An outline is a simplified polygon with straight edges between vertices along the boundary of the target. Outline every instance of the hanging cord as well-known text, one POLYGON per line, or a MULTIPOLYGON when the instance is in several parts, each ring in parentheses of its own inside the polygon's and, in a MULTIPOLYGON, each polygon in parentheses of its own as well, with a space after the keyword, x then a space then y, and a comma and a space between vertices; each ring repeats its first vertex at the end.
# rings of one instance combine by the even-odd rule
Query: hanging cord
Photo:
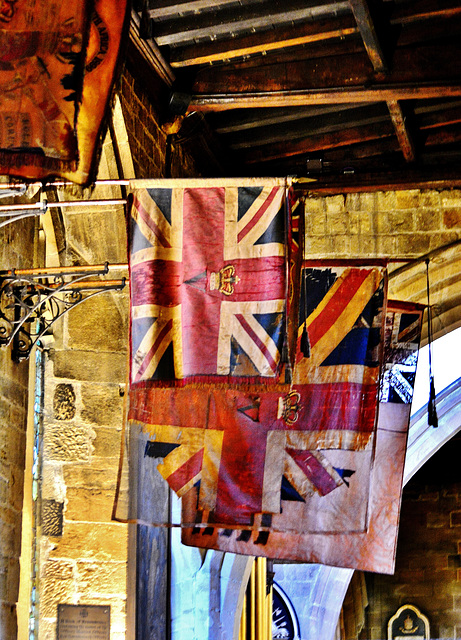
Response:
POLYGON ((426 261, 427 300, 427 312, 428 334, 429 362, 429 377, 430 387, 428 407, 428 425, 437 428, 438 426, 438 418, 436 408, 436 397, 434 379, 432 372, 432 314, 430 302, 429 270, 429 257, 426 261))

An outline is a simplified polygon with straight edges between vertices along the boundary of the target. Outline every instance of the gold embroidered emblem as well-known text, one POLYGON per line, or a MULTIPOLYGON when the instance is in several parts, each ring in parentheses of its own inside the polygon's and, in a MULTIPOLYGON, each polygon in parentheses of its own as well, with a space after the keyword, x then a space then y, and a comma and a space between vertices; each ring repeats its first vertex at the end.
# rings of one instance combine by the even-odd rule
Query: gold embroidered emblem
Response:
POLYGON ((235 273, 235 267, 232 265, 227 265, 218 272, 212 272, 210 275, 210 290, 218 290, 222 293, 229 296, 234 292, 234 286, 241 280, 235 273))
POLYGON ((277 419, 283 419, 287 425, 292 425, 297 422, 299 416, 299 412, 301 408, 300 402, 301 396, 297 391, 291 391, 285 397, 279 397, 277 419))

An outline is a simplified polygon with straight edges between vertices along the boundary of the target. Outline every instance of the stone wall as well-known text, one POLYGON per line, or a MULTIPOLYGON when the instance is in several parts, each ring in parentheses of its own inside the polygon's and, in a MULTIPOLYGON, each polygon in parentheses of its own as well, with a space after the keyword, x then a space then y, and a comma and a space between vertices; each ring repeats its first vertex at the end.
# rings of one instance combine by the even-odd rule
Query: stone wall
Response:
POLYGON ((368 193, 355 193, 325 197, 308 197, 306 201, 306 257, 318 258, 329 257, 343 258, 384 257, 394 257, 413 258, 427 253, 461 238, 461 192, 457 190, 444 191, 426 190, 405 190, 368 193))
MULTIPOLYGON (((14 363, 11 358, 11 349, 3 347, 0 350, 0 369, 1 373, 0 396, 0 638, 15 638, 17 626, 16 609, 19 585, 19 563, 21 540, 21 531, 27 415, 28 385, 28 362, 14 363)), ((13 223, 0 229, 0 270, 33 266, 35 245, 34 238, 35 220, 30 218, 22 221, 13 223)))
POLYGON ((55 640, 57 604, 111 605, 111 640, 123 640, 126 636, 127 548, 128 534, 127 527, 111 520, 117 477, 123 415, 123 402, 126 380, 128 296, 126 291, 104 293, 72 309, 65 318, 52 346, 46 353, 41 506, 39 625, 39 640, 55 640))

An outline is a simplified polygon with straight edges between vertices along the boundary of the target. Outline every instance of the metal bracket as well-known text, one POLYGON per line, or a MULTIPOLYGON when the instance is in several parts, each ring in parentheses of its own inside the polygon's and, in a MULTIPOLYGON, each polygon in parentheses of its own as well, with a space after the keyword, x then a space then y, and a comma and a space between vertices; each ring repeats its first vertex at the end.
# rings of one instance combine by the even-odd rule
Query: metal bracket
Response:
POLYGON ((12 359, 18 362, 28 358, 33 347, 50 329, 52 325, 68 311, 84 301, 98 294, 111 290, 120 290, 124 288, 127 279, 115 280, 98 280, 89 278, 106 275, 110 270, 107 262, 103 265, 81 267, 38 269, 14 269, 7 271, 0 271, 0 346, 12 345, 12 359))

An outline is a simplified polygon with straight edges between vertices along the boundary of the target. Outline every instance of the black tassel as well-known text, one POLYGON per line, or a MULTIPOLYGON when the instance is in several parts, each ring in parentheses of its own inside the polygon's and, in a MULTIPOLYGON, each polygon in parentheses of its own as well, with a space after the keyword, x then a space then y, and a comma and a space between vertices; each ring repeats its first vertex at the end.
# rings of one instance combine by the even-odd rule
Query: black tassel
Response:
POLYGON ((311 353, 309 338, 306 326, 306 324, 304 323, 302 335, 301 334, 300 347, 302 353, 303 353, 304 357, 309 358, 311 353))
POLYGON ((436 395, 435 390, 434 379, 432 375, 430 378, 430 392, 428 406, 428 425, 437 428, 438 426, 438 419, 436 407, 436 395))

